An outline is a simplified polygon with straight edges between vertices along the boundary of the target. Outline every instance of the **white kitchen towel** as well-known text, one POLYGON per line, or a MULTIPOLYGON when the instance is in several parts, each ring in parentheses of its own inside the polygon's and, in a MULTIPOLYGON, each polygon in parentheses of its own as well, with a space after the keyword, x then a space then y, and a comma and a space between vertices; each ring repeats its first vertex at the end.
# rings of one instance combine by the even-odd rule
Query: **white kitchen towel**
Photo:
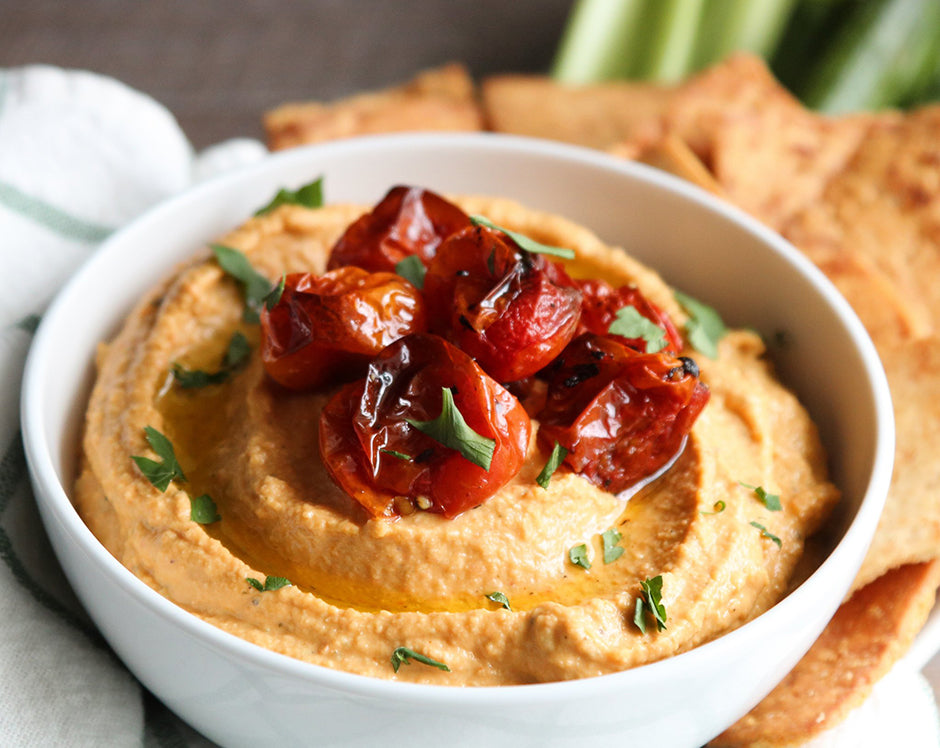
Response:
MULTIPOLYGON (((0 526, 0 746, 200 746, 209 745, 150 696, 123 667, 85 615, 59 569, 42 527, 29 486, 19 430, 18 402, 23 363, 32 334, 44 308, 61 285, 110 233, 149 207, 207 177, 264 158, 264 145, 248 139, 232 140, 196 154, 171 114, 162 105, 118 82, 92 73, 35 66, 0 71, 0 277, 4 280, 0 306, 0 526)), ((818 745, 828 748, 894 745, 899 725, 907 728, 904 744, 910 748, 938 747, 937 709, 925 679, 911 668, 896 671, 846 725, 827 734, 818 745)))

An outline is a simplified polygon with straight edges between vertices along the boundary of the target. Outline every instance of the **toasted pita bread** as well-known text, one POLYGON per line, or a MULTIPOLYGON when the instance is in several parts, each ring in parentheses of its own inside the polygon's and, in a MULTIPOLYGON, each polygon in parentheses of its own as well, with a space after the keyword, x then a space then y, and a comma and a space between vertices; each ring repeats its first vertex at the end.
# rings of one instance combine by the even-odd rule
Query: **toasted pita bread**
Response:
POLYGON ((640 130, 656 120, 668 100, 670 89, 643 83, 613 82, 588 86, 565 86, 542 76, 504 75, 488 77, 481 85, 483 106, 489 130, 551 139, 603 149, 614 143, 638 136, 640 130))
POLYGON ((866 584, 888 569, 902 564, 936 558, 940 553, 940 393, 940 338, 932 337, 923 340, 900 343, 883 357, 893 397, 897 431, 896 461, 888 498, 873 541, 856 581, 856 587, 866 584))
POLYGON ((724 191, 703 163, 684 141, 673 135, 667 134, 638 147, 615 146, 608 151, 613 155, 639 161, 680 177, 718 196, 725 196, 724 191))
POLYGON ((894 282, 866 256, 848 249, 839 243, 833 243, 817 237, 804 237, 800 243, 800 248, 824 273, 848 301, 858 315, 876 345, 880 350, 887 350, 893 347, 900 341, 921 338, 930 334, 932 327, 930 319, 923 305, 903 294, 894 282))
POLYGON ((857 591, 839 610, 811 649, 778 686, 748 714, 709 744, 716 747, 780 748, 799 745, 841 722, 851 710, 862 703, 874 685, 909 647, 933 607, 940 579, 940 561, 899 567, 857 591))
POLYGON ((482 129, 482 114, 475 97, 474 83, 463 66, 451 64, 418 75, 410 82, 380 91, 361 94, 332 103, 304 103, 286 104, 265 114, 263 120, 269 148, 275 150, 306 144, 360 135, 407 131, 429 131, 433 130, 470 131, 482 129))
POLYGON ((837 173, 831 175, 825 188, 815 200, 780 230, 798 246, 818 236, 837 236, 843 247, 868 258, 895 286, 902 296, 918 307, 915 315, 928 321, 932 332, 940 328, 940 238, 940 107, 931 107, 910 115, 887 113, 874 118, 852 156, 837 173))

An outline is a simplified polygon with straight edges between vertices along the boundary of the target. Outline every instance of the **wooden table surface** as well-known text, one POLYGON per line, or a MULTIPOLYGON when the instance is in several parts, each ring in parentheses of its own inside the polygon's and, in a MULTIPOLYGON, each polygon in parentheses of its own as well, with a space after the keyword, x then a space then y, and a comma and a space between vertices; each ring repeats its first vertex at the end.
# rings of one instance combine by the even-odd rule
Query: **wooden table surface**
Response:
POLYGON ((464 62, 476 77, 496 72, 546 72, 571 5, 569 0, 153 0, 0 0, 0 68, 38 63, 85 69, 111 76, 156 98, 171 110, 197 148, 234 136, 261 137, 260 114, 286 101, 335 98, 353 92, 404 81, 419 70, 455 60, 464 62))

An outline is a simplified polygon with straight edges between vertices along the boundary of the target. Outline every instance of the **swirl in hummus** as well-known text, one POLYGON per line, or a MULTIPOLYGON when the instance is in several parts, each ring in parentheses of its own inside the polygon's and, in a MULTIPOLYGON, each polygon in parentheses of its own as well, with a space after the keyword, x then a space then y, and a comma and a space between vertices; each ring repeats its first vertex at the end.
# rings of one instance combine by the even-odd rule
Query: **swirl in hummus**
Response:
MULTIPOLYGON (((673 655, 720 636, 768 609, 786 593, 808 536, 819 527, 836 501, 815 427, 795 397, 776 380, 758 335, 739 329, 723 336, 716 359, 694 354, 710 396, 673 464, 628 499, 608 492, 572 471, 559 470, 545 489, 535 481, 549 456, 533 422, 528 452, 518 473, 486 502, 453 518, 418 510, 392 520, 367 514, 332 481, 319 456, 319 414, 335 389, 292 392, 271 382, 261 362, 258 327, 243 323, 240 288, 207 253, 178 270, 140 303, 99 356, 97 380, 88 405, 75 503, 86 523, 117 559, 152 588, 200 618, 258 645, 311 663, 370 676, 451 685, 519 684, 587 677, 617 671, 673 655), (243 332, 253 347, 247 363, 223 382, 197 389, 180 389, 171 376, 173 365, 212 370, 235 329, 243 332), (144 433, 148 426, 169 437, 187 478, 161 492, 142 475, 131 456, 151 454, 144 433), (642 631, 633 622, 642 583, 660 575, 667 627, 642 631), (221 520, 206 525, 192 521, 190 498, 204 494, 213 496, 221 520), (450 670, 418 665, 393 669, 389 659, 398 646, 426 655, 450 670), (605 564, 600 537, 612 528, 619 533, 620 557, 605 564), (286 577, 292 585, 261 593, 245 580, 286 577), (778 512, 759 500, 756 486, 781 497, 778 512), (573 564, 570 550, 584 543, 590 568, 573 564)), ((576 250, 564 267, 573 278, 601 278, 616 286, 632 284, 681 326, 688 316, 657 274, 570 221, 501 198, 453 198, 464 211, 552 245, 576 250)), ((286 205, 250 220, 221 241, 243 252, 256 270, 272 280, 293 272, 324 273, 332 245, 365 208, 338 204, 315 209, 286 205)))

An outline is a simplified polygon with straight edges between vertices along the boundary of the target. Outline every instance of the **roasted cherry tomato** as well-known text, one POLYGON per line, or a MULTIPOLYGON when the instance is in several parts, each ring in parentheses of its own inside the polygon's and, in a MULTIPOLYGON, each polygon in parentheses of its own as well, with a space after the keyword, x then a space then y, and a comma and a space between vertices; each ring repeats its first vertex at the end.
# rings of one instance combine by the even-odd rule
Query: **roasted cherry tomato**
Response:
POLYGON ((351 224, 332 249, 327 269, 353 265, 375 272, 382 271, 394 272, 397 263, 409 256, 417 255, 426 266, 445 237, 471 224, 468 216, 459 208, 433 192, 415 187, 395 186, 372 210, 351 224))
POLYGON ((469 356, 436 335, 416 334, 400 339, 382 351, 371 363, 365 380, 346 385, 331 398, 322 413, 320 424, 320 450, 323 461, 334 481, 373 517, 393 517, 414 506, 452 518, 484 502, 519 471, 526 455, 532 423, 519 402, 510 393, 484 373, 469 356), (495 441, 488 471, 408 422, 430 422, 442 415, 445 387, 451 392, 456 409, 477 436, 495 441))
POLYGON ((362 376, 370 359, 387 345, 406 334, 427 330, 424 299, 413 285, 393 273, 370 273, 357 267, 344 267, 319 276, 301 273, 288 275, 279 302, 270 310, 262 309, 262 357, 265 369, 274 380, 291 389, 313 389, 338 381, 348 381, 362 376))
POLYGON ((563 462, 572 470, 604 489, 617 493, 629 488, 664 467, 680 450, 684 440, 709 397, 709 389, 699 380, 697 367, 692 360, 661 353, 639 353, 613 337, 584 334, 575 339, 563 352, 551 376, 545 406, 539 415, 539 440, 544 449, 552 449, 556 442, 569 451, 563 462))
MULTIPOLYGON (((577 280, 576 282, 583 295, 581 317, 577 334, 588 332, 600 335, 610 334, 610 327, 617 319, 618 311, 632 306, 640 315, 660 328, 663 333, 663 345, 661 352, 677 355, 682 349, 683 345, 681 337, 668 315, 651 302, 634 286, 623 286, 615 288, 601 279, 577 280)), ((632 348, 641 352, 647 352, 647 341, 640 337, 632 338, 616 335, 632 348)))
POLYGON ((433 329, 446 336, 477 361, 484 370, 499 382, 510 382, 530 376, 551 362, 574 336, 580 313, 581 295, 560 264, 548 261, 544 255, 530 253, 521 249, 504 233, 476 225, 453 235, 442 244, 425 277, 424 290, 433 329))

